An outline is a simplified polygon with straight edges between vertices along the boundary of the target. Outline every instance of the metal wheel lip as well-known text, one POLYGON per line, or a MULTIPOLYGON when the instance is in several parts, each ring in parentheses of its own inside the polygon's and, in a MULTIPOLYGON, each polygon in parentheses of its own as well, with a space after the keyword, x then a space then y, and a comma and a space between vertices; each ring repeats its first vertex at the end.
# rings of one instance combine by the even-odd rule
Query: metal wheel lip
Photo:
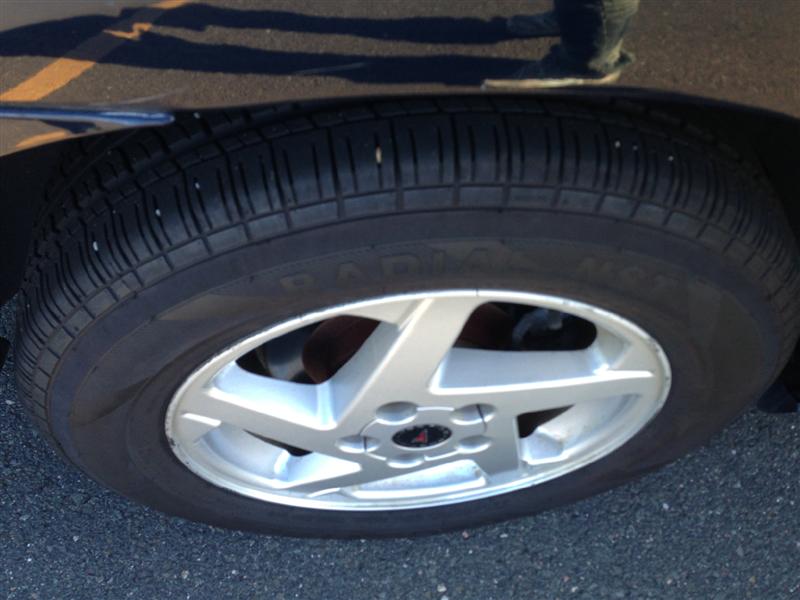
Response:
POLYGON ((672 379, 670 363, 666 354, 658 342, 642 328, 628 319, 608 310, 577 300, 541 293, 484 288, 465 288, 393 294, 340 304, 287 319, 237 341, 210 358, 192 372, 171 398, 165 417, 165 432, 173 453, 193 473, 216 486, 249 498, 300 508, 334 511, 360 512, 433 508, 484 499, 531 487, 557 478, 584 467, 617 450, 644 429, 661 410, 670 392, 672 379), (422 497, 412 502, 404 502, 397 505, 375 504, 361 501, 333 505, 329 502, 308 497, 288 496, 272 490, 266 491, 223 480, 212 470, 192 456, 172 434, 174 420, 177 416, 182 395, 199 375, 210 370, 217 372, 225 365, 266 342, 307 325, 373 305, 400 301, 423 300, 429 298, 462 297, 473 294, 478 298, 485 298, 487 302, 507 302, 555 309, 595 322, 592 316, 645 342, 657 360, 663 382, 660 392, 637 427, 612 447, 585 454, 580 460, 567 462, 563 466, 544 473, 494 486, 477 495, 470 489, 455 491, 443 497, 429 498, 422 497))

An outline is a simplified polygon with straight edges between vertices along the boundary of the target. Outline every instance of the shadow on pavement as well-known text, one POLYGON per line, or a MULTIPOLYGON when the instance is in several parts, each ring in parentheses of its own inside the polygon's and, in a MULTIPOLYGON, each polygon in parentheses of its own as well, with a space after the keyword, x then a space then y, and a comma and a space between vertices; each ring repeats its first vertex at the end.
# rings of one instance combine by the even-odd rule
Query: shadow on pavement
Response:
MULTIPOLYGON (((384 83, 439 83, 447 85, 477 85, 487 77, 509 75, 518 69, 525 61, 497 57, 448 54, 417 56, 322 52, 298 52, 256 48, 243 45, 198 43, 150 31, 141 33, 137 41, 125 45, 102 58, 101 63, 153 69, 267 75, 313 75, 326 74, 355 82, 384 83)), ((264 29, 265 41, 276 31, 306 34, 343 35, 386 41, 398 41, 422 44, 492 44, 514 37, 506 31, 504 18, 486 20, 461 17, 422 17, 398 19, 327 17, 275 10, 240 10, 194 3, 164 13, 157 19, 160 26, 198 31, 213 26, 243 29, 264 29)), ((70 51, 71 58, 95 60, 93 56, 83 56, 73 49, 81 42, 130 17, 133 11, 125 9, 119 17, 83 16, 17 28, 0 34, 0 56, 38 56, 59 57, 70 51)))

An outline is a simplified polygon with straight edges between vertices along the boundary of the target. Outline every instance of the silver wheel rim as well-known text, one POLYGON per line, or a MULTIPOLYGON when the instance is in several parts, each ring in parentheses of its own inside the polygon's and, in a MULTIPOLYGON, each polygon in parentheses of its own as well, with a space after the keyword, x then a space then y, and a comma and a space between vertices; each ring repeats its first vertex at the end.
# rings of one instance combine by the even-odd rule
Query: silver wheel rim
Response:
POLYGON ((283 322, 238 342, 197 368, 176 392, 166 412, 165 431, 174 453, 193 473, 218 486, 249 497, 297 507, 334 510, 389 510, 433 507, 484 498, 539 484, 580 468, 614 451, 641 430, 661 408, 670 388, 670 369, 665 353, 652 337, 627 319, 588 304, 554 296, 495 290, 454 290, 389 296, 335 307, 283 322), (339 316, 363 317, 380 322, 352 358, 328 380, 318 384, 295 383, 253 373, 239 366, 237 359, 269 341, 309 325, 339 316), (452 346, 475 308, 489 302, 511 303, 555 310, 587 320, 597 328, 594 340, 586 349, 561 351, 497 351, 452 346), (517 417, 524 413, 565 409, 521 439, 517 417), (301 447, 306 453, 298 457, 285 447, 301 447))

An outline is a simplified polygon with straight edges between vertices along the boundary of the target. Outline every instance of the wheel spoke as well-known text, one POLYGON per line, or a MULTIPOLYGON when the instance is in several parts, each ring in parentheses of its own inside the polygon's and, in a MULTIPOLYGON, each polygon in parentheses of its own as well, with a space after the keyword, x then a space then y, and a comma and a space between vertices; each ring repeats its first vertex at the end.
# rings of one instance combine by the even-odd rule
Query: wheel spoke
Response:
POLYGON ((635 338, 624 341, 608 331, 599 331, 595 342, 589 350, 596 353, 597 361, 606 361, 609 367, 617 370, 634 371, 658 369, 658 365, 653 356, 653 340, 635 338))
POLYGON ((483 301, 476 296, 458 296, 409 301, 402 314, 394 306, 393 314, 397 322, 380 324, 353 357, 329 382, 337 421, 354 420, 360 423, 382 405, 395 402, 421 402, 427 395, 428 386, 438 367, 452 347, 471 313, 483 301))
POLYGON ((654 386, 654 375, 651 371, 638 370, 634 371, 597 368, 593 354, 588 351, 544 352, 503 352, 468 349, 454 349, 443 366, 432 392, 437 396, 458 397, 463 404, 488 404, 503 412, 515 415, 561 408, 584 402, 628 395, 642 395, 654 386))
POLYGON ((301 493, 313 497, 337 492, 341 489, 375 482, 400 474, 395 470, 388 468, 384 462, 368 458, 357 462, 350 462, 350 468, 330 469, 332 463, 323 461, 318 456, 313 454, 299 459, 297 466, 292 474, 292 479, 284 488, 296 493, 301 493))
POLYGON ((489 479, 495 482, 505 474, 512 477, 518 472, 520 465, 520 456, 519 435, 516 417, 496 416, 488 421, 485 436, 489 442, 489 446, 484 450, 476 454, 473 459, 489 479))
POLYGON ((196 437, 203 434, 217 422, 232 425, 262 437, 310 451, 337 454, 333 442, 334 423, 329 419, 328 400, 322 387, 283 381, 250 373, 234 363, 224 368, 207 387, 197 386, 187 394, 180 417, 183 427, 192 427, 196 437))
MULTIPOLYGON (((401 478, 430 470, 431 474, 443 463, 436 461, 424 461, 401 468, 391 468, 387 462, 368 457, 360 456, 351 464, 358 464, 359 468, 351 467, 351 469, 338 472, 328 471, 325 477, 307 481, 296 481, 286 488, 297 493, 303 493, 313 497, 318 497, 339 492, 344 489, 385 482, 395 478, 401 478)), ((314 469, 318 472, 322 470, 318 464, 313 467, 309 460, 307 468, 314 469)), ((372 494, 382 494, 383 490, 373 488, 372 494)), ((388 486, 391 494, 399 491, 388 486)), ((315 455, 300 459, 305 460, 315 455)))

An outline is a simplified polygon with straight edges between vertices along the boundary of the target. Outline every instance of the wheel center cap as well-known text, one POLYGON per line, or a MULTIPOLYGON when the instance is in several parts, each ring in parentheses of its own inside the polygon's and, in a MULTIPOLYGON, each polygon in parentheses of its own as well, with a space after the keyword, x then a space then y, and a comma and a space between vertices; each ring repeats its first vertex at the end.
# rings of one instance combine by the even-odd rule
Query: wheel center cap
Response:
POLYGON ((411 448, 426 448, 435 446, 440 444, 447 440, 452 434, 451 430, 444 426, 438 425, 425 424, 404 429, 396 433, 392 438, 393 442, 399 446, 411 448))

